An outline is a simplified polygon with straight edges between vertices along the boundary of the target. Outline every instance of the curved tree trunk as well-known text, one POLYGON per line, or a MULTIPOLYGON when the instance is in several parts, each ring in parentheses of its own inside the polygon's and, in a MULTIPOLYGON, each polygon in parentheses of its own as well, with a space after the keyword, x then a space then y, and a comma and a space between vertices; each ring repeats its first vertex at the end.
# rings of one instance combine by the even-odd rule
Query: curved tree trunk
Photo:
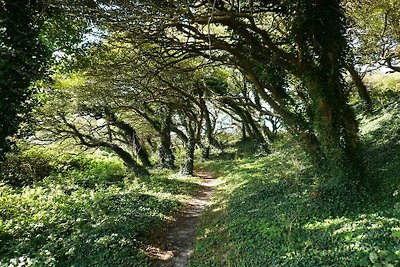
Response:
POLYGON ((78 139, 82 145, 89 147, 94 148, 102 147, 111 149, 124 163, 127 167, 127 168, 132 170, 137 175, 147 175, 149 174, 146 168, 138 163, 131 155, 131 154, 126 151, 122 148, 115 144, 95 139, 93 136, 80 132, 78 128, 73 124, 69 122, 64 116, 62 119, 65 124, 70 130, 60 130, 60 131, 71 135, 78 139))
POLYGON ((237 115, 241 118, 243 127, 242 130, 242 134, 243 134, 242 138, 246 136, 245 133, 247 132, 251 140, 265 152, 269 153, 270 151, 268 144, 268 143, 264 137, 260 129, 260 126, 254 120, 252 116, 249 111, 242 108, 238 106, 235 102, 230 99, 224 99, 224 103, 232 108, 237 115))
POLYGON ((112 125, 116 126, 118 128, 124 133, 124 137, 127 144, 131 147, 132 147, 133 153, 137 155, 139 158, 142 164, 147 167, 151 167, 152 165, 149 158, 149 155, 147 151, 140 140, 137 134, 135 129, 130 125, 122 120, 117 118, 116 114, 108 112, 108 117, 110 120, 112 125))
POLYGON ((400 66, 395 66, 392 64, 393 58, 391 57, 389 57, 385 59, 386 66, 396 72, 400 72, 400 66))
POLYGON ((359 94, 360 98, 364 101, 367 111, 370 112, 374 109, 373 108, 372 100, 369 93, 367 88, 359 75, 352 65, 346 64, 345 67, 350 74, 359 94))
POLYGON ((115 145, 110 145, 109 147, 123 160, 125 164, 128 168, 129 169, 133 170, 133 172, 137 175, 149 175, 149 173, 146 168, 141 165, 139 165, 133 157, 127 152, 121 148, 115 145))

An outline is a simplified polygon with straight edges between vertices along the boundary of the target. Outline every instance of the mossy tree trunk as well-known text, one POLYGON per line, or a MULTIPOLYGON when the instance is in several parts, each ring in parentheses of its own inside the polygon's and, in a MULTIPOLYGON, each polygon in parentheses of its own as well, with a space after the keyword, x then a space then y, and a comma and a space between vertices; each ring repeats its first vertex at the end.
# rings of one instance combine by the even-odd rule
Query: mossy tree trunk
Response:
POLYGON ((17 133, 21 123, 30 120, 28 113, 37 102, 31 97, 35 90, 29 87, 32 82, 45 76, 47 66, 51 57, 51 51, 46 45, 44 39, 40 37, 40 32, 47 14, 42 6, 45 1, 13 0, 6 0, 0 2, 0 97, 0 160, 4 159, 6 154, 12 148, 14 138, 9 138, 17 133))
POLYGON ((304 29, 306 33, 304 43, 312 43, 309 49, 310 55, 314 55, 314 60, 310 60, 307 64, 302 78, 308 88, 309 95, 311 100, 311 109, 313 113, 311 117, 313 128, 316 134, 315 146, 319 146, 321 161, 324 162, 324 167, 337 182, 345 184, 360 179, 360 172, 358 165, 357 151, 358 147, 358 127, 353 110, 348 104, 343 75, 344 61, 347 50, 347 41, 345 37, 345 20, 341 13, 340 1, 334 0, 326 0, 313 4, 306 4, 305 12, 308 12, 309 21, 307 21, 304 29))

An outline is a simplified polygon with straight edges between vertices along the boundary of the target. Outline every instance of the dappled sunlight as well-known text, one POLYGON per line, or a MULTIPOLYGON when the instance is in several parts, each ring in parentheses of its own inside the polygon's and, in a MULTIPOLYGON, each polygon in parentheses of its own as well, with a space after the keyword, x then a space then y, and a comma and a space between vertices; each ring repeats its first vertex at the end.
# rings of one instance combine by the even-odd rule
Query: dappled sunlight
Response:
POLYGON ((287 0, 129 1, 55 1, 0 1, 0 267, 51 267, 55 266, 98 267, 172 267, 294 267, 303 266, 400 267, 400 45, 400 0, 292 1, 287 0))
POLYGON ((142 252, 145 254, 149 257, 155 259, 161 260, 163 261, 167 261, 173 258, 174 255, 172 251, 164 250, 162 248, 151 245, 148 245, 142 252))
MULTIPOLYGON (((209 209, 207 216, 211 218, 205 221, 200 231, 191 266, 361 266, 370 266, 376 263, 396 266, 400 259, 399 234, 400 221, 397 197, 393 188, 379 196, 384 202, 376 202, 376 196, 363 196, 356 202, 346 204, 334 195, 319 196, 318 186, 310 182, 315 175, 310 164, 295 152, 297 148, 294 146, 265 157, 248 159, 225 163, 223 178, 226 182, 216 197, 216 206, 209 209), (212 254, 214 259, 204 255, 205 251, 212 254), (218 248, 223 245, 225 250, 218 248)), ((386 165, 388 170, 398 168, 396 158, 391 158, 386 165)), ((397 120, 394 114, 383 118, 379 123, 388 123, 387 120, 397 120)), ((396 176, 386 176, 384 182, 396 182, 396 176)), ((209 168, 221 167, 212 161, 209 168)), ((368 131, 370 135, 380 129, 368 131)), ((389 124, 396 128, 398 124, 389 124)))
POLYGON ((305 224, 304 227, 306 229, 314 230, 315 229, 327 229, 333 226, 334 227, 344 223, 344 222, 349 221, 348 219, 344 218, 336 218, 334 219, 327 219, 321 222, 314 222, 305 224))
POLYGON ((381 116, 377 115, 377 117, 369 117, 365 119, 364 118, 363 124, 367 126, 365 126, 361 128, 361 133, 362 135, 366 135, 372 133, 372 132, 380 129, 386 123, 391 119, 393 118, 395 110, 392 111, 388 111, 386 112, 381 116))

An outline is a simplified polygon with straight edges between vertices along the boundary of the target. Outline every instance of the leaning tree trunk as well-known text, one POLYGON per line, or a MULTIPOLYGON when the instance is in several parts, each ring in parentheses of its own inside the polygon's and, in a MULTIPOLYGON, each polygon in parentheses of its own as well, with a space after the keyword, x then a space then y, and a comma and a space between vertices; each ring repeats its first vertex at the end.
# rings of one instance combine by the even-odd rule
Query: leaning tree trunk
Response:
POLYGON ((251 141, 255 143, 258 147, 258 148, 267 153, 270 153, 269 145, 267 141, 263 135, 260 129, 261 127, 254 120, 250 112, 249 111, 238 106, 233 100, 229 99, 225 99, 224 102, 225 104, 230 106, 241 119, 242 121, 243 128, 242 130, 243 132, 242 141, 247 141, 243 139, 245 137, 245 133, 247 132, 249 136, 251 141))
POLYGON ((244 125, 247 125, 247 130, 251 141, 256 145, 257 149, 258 149, 266 153, 270 153, 270 150, 268 142, 263 135, 261 130, 259 129, 261 128, 258 124, 253 118, 249 111, 242 109, 238 108, 236 110, 241 118, 244 125))
POLYGON ((138 163, 133 156, 122 148, 115 144, 103 141, 96 139, 91 135, 85 134, 79 131, 79 129, 73 124, 68 121, 65 117, 61 116, 61 118, 68 130, 64 132, 70 134, 75 137, 80 141, 80 144, 91 148, 97 148, 101 147, 110 149, 123 161, 127 168, 132 170, 137 175, 147 175, 149 174, 146 168, 138 163))
POLYGON ((248 124, 250 127, 252 134, 252 139, 255 141, 258 148, 259 149, 265 153, 269 154, 271 152, 269 146, 268 142, 262 133, 262 130, 260 130, 260 126, 254 120, 251 115, 247 110, 244 114, 245 114, 245 117, 248 122, 248 124))
POLYGON ((136 175, 148 175, 149 173, 145 167, 137 163, 135 159, 127 152, 118 146, 116 145, 110 145, 109 147, 121 158, 127 167, 127 168, 132 170, 136 175))
POLYGON ((149 158, 149 155, 138 136, 135 129, 132 126, 118 118, 117 118, 116 114, 109 112, 108 113, 108 118, 111 122, 114 125, 120 129, 125 134, 124 138, 126 142, 129 146, 132 146, 133 152, 134 153, 138 156, 142 164, 147 167, 151 167, 152 165, 149 158))
POLYGON ((372 112, 373 108, 373 103, 367 88, 362 79, 358 73, 354 68, 355 67, 349 64, 346 64, 345 67, 350 74, 352 78, 352 80, 357 89, 358 93, 360 97, 364 102, 366 109, 368 112, 372 112))
POLYGON ((206 105, 204 98, 200 98, 200 102, 203 113, 205 124, 205 128, 206 144, 203 144, 202 158, 205 160, 209 159, 211 146, 215 147, 221 151, 223 151, 223 148, 221 143, 214 137, 213 132, 213 127, 210 116, 210 113, 206 105))
POLYGON ((131 141, 133 148, 134 152, 139 158, 143 165, 147 167, 151 167, 152 165, 150 160, 149 155, 146 149, 139 139, 136 133, 132 135, 131 140, 133 141, 131 141))

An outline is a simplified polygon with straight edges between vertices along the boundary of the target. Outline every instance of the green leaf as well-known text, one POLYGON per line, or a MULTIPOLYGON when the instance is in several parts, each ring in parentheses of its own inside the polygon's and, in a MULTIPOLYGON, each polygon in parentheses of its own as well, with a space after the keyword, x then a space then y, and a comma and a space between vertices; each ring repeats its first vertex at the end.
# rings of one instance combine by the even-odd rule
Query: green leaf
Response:
POLYGON ((377 262, 379 258, 378 254, 374 251, 369 254, 369 258, 372 263, 376 263, 377 262))

